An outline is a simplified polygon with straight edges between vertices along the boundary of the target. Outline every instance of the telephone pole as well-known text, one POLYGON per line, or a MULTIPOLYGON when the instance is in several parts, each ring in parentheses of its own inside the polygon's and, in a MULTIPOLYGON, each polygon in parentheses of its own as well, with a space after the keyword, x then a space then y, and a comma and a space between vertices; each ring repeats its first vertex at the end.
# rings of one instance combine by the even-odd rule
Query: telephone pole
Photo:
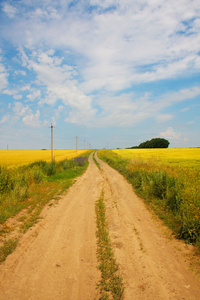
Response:
POLYGON ((51 128, 50 126, 51 130, 51 161, 53 161, 53 129, 54 127, 52 123, 51 124, 51 128))

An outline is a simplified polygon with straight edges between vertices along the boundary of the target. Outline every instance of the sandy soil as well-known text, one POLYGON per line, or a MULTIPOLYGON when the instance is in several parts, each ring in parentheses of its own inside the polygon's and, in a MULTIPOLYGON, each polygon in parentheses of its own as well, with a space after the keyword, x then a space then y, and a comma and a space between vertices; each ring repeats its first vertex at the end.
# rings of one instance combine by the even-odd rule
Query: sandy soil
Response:
POLYGON ((0 266, 0 299, 31 299, 35 300, 66 299, 72 300, 81 299, 85 300, 98 298, 96 286, 100 278, 100 273, 97 268, 96 249, 96 237, 95 202, 100 196, 103 189, 106 204, 109 229, 117 261, 120 265, 120 270, 124 280, 125 290, 125 299, 200 299, 200 280, 189 270, 181 251, 177 249, 177 242, 167 238, 160 223, 147 209, 142 200, 136 196, 130 184, 117 172, 96 158, 101 166, 101 172, 95 165, 91 156, 89 166, 85 174, 78 178, 76 182, 62 198, 57 205, 44 208, 42 215, 43 219, 23 236, 18 247, 0 266))

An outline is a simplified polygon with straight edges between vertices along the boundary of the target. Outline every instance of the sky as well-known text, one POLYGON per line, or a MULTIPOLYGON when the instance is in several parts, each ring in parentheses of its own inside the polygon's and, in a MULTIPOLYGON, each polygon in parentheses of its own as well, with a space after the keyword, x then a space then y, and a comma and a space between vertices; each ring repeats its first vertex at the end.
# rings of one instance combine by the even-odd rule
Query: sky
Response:
POLYGON ((165 138, 170 142, 170 148, 179 147, 200 147, 200 0, 73 0, 16 0, 0 1, 0 150, 50 149, 51 139, 51 127, 53 123, 54 149, 76 149, 76 136, 79 149, 91 147, 96 149, 107 148, 123 148, 136 146, 145 141, 156 137, 165 138))

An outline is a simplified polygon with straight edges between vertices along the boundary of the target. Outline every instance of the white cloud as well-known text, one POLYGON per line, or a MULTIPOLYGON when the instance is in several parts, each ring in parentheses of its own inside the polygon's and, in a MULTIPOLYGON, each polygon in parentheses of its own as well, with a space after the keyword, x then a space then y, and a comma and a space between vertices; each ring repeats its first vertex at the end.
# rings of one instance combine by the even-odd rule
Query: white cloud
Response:
POLYGON ((31 93, 27 95, 27 97, 26 98, 31 101, 35 101, 34 100, 41 97, 41 93, 40 90, 33 90, 35 89, 31 90, 31 93))
POLYGON ((35 114, 31 113, 29 113, 23 117, 23 121, 25 125, 35 128, 37 127, 41 127, 42 125, 40 119, 39 121, 40 113, 38 109, 37 112, 35 114))
POLYGON ((169 92, 163 95, 162 95, 155 101, 154 106, 155 106, 157 110, 161 110, 167 107, 169 107, 176 104, 176 103, 190 100, 200 95, 200 87, 196 86, 193 86, 193 87, 186 89, 182 89, 176 92, 169 92))
POLYGON ((23 105, 21 102, 15 102, 14 105, 13 110, 14 114, 17 119, 22 116, 24 116, 29 109, 29 106, 28 105, 24 106, 23 105))
POLYGON ((14 104, 13 111, 12 116, 13 114, 12 121, 15 122, 21 118, 24 124, 34 128, 44 126, 48 123, 45 121, 42 122, 39 118, 40 118, 40 112, 38 109, 35 114, 30 107, 28 105, 24 106, 23 103, 19 102, 15 102, 14 104))
POLYGON ((4 123, 9 120, 9 115, 4 115, 0 121, 1 124, 4 123))
POLYGON ((2 10, 8 15, 8 17, 12 18, 16 15, 17 11, 17 9, 13 6, 7 3, 4 3, 2 10))
MULTIPOLYGON (((33 52, 30 58, 26 54, 26 62, 28 66, 29 70, 33 70, 36 75, 36 81, 37 85, 45 88, 45 94, 43 98, 39 101, 39 105, 40 104, 46 103, 53 106, 57 103, 58 100, 62 100, 62 101, 65 106, 69 106, 69 112, 66 121, 75 122, 79 122, 84 119, 85 121, 91 119, 91 116, 94 116, 96 111, 92 107, 92 98, 84 94, 84 92, 79 88, 77 80, 73 79, 76 75, 76 71, 74 68, 63 63, 63 59, 55 56, 53 51, 44 52, 40 51, 33 51, 33 52)), ((40 90, 37 90, 27 96, 31 101, 41 96, 40 90)))
MULTIPOLYGON (((184 72, 195 72, 200 70, 199 46, 200 42, 199 31, 199 23, 198 19, 200 15, 198 4, 196 0, 184 0, 177 4, 172 0, 163 2, 157 1, 132 1, 128 0, 118 1, 96 1, 92 0, 86 3, 97 7, 89 13, 83 4, 77 3, 73 5, 73 9, 68 8, 68 3, 59 2, 59 6, 50 0, 48 7, 42 4, 35 3, 32 10, 26 12, 26 16, 16 20, 15 40, 31 49, 42 47, 66 50, 68 54, 73 54, 74 59, 80 58, 79 73, 83 78, 81 88, 86 93, 101 89, 116 91, 129 87, 135 83, 155 81, 155 80, 175 77, 184 72), (52 13, 57 18, 49 18, 52 13)), ((52 59, 47 55, 41 52, 40 63, 47 63, 46 59, 52 59)), ((27 57, 22 50, 24 66, 27 62, 27 57)))
POLYGON ((189 110, 191 108, 187 107, 185 108, 184 108, 180 110, 181 112, 185 112, 189 110))
POLYGON ((160 137, 162 137, 168 139, 175 140, 175 141, 179 139, 181 135, 181 133, 179 133, 175 132, 173 128, 172 127, 168 127, 168 129, 164 132, 160 132, 160 137))
MULTIPOLYGON (((134 1, 130 0, 106 0, 102 1, 90 0, 86 4, 95 6, 90 10, 85 9, 85 4, 77 3, 68 7, 69 1, 61 1, 56 5, 54 1, 48 1, 48 7, 43 2, 35 1, 31 4, 31 10, 28 2, 18 5, 27 12, 18 18, 17 11, 13 12, 16 16, 15 31, 7 24, 9 34, 18 45, 23 70, 16 70, 15 75, 26 75, 30 72, 32 76, 28 84, 20 88, 7 89, 3 92, 12 95, 15 99, 19 99, 21 93, 29 91, 25 98, 31 101, 37 100, 39 105, 48 104, 54 108, 58 101, 62 102, 63 110, 67 116, 65 121, 80 124, 96 124, 96 126, 129 126, 148 118, 152 118, 160 122, 168 121, 173 118, 173 114, 167 114, 162 110, 181 101, 185 101, 200 95, 200 87, 185 89, 155 97, 145 92, 143 97, 139 98, 133 93, 125 93, 123 89, 134 88, 135 84, 155 81, 168 78, 175 78, 185 73, 200 72, 200 52, 199 21, 200 12, 196 0, 184 0, 180 3, 170 0, 162 2, 153 0, 134 1)), ((29 115, 36 119, 37 115, 32 111, 29 115)), ((55 118, 58 113, 55 111, 55 118)))
POLYGON ((171 120, 174 116, 170 114, 159 114, 156 116, 156 120, 161 123, 161 122, 165 122, 171 120))
POLYGON ((22 98, 22 95, 14 95, 13 98, 17 100, 22 98))
POLYGON ((14 74, 15 73, 17 75, 27 76, 26 75, 26 71, 22 70, 15 70, 14 74))
POLYGON ((174 114, 168 114, 163 112, 163 110, 182 101, 188 101, 195 97, 200 95, 200 87, 193 87, 189 89, 183 89, 176 92, 167 93, 162 95, 158 97, 155 97, 149 93, 144 93, 144 96, 139 98, 132 93, 122 94, 120 96, 116 96, 103 94, 95 97, 93 104, 97 106, 100 112, 96 115, 92 125, 103 127, 110 126, 131 126, 146 119, 150 118, 154 119, 160 123, 162 122, 166 122, 174 118, 174 114))
POLYGON ((6 88, 8 84, 8 73, 5 67, 2 62, 1 52, 1 48, 0 51, 0 92, 6 88))
POLYGON ((23 92, 24 91, 30 90, 30 85, 26 85, 22 87, 19 89, 23 92))

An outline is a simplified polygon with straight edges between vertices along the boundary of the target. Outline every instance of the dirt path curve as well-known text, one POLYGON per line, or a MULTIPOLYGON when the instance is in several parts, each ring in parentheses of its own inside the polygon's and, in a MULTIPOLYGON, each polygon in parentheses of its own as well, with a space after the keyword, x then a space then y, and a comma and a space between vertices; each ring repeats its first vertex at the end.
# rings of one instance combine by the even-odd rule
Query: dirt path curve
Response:
POLYGON ((100 172, 90 155, 90 164, 84 175, 78 178, 76 182, 62 198, 56 206, 44 209, 43 218, 40 222, 25 234, 16 250, 0 267, 0 300, 18 299, 47 300, 53 299, 82 300, 95 299, 97 294, 96 285, 101 276, 97 269, 96 248, 96 237, 95 202, 100 196, 103 189, 106 204, 109 229, 117 261, 120 265, 120 270, 125 282, 125 299, 135 300, 156 299, 200 299, 200 281, 188 270, 183 258, 178 251, 176 251, 172 242, 163 235, 160 226, 155 222, 143 203, 135 194, 130 184, 117 172, 96 158, 102 167, 100 172))

